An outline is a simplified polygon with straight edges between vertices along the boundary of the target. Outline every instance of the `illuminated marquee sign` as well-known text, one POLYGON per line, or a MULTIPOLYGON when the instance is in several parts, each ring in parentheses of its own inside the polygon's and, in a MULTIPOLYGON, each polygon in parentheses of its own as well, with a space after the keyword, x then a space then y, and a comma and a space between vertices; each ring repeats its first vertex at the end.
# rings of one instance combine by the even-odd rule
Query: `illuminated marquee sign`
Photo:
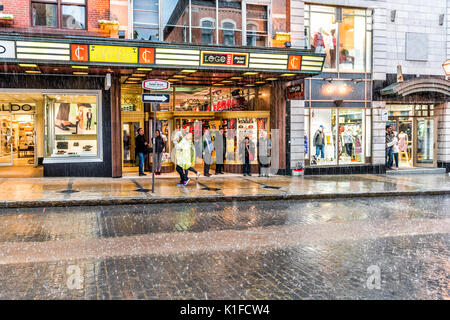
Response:
POLYGON ((89 57, 91 62, 101 62, 124 63, 138 63, 138 47, 128 47, 110 46, 94 45, 90 45, 89 48, 90 55, 89 57))
POLYGON ((250 57, 249 66, 250 68, 261 69, 271 69, 286 70, 288 63, 288 55, 284 54, 250 53, 250 57))
POLYGON ((222 66, 243 67, 248 67, 248 53, 237 53, 217 52, 201 51, 201 66, 208 66, 210 65, 215 66, 222 66))
POLYGON ((70 44, 66 43, 39 42, 28 41, 16 41, 17 58, 20 59, 46 60, 65 61, 70 61, 70 44))
POLYGON ((0 41, 0 58, 15 58, 15 45, 14 41, 0 41))

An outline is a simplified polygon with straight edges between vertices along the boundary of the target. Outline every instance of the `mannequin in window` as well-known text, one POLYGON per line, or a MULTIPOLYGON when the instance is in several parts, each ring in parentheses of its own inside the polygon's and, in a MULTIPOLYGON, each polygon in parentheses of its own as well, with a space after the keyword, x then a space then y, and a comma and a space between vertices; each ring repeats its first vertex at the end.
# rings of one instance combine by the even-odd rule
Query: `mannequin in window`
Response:
POLYGON ((327 39, 329 39, 328 42, 327 42, 330 54, 330 68, 332 69, 336 68, 336 44, 335 29, 332 29, 331 32, 331 36, 327 39))
POLYGON ((315 48, 315 53, 325 53, 325 47, 323 35, 323 30, 321 27, 318 32, 315 33, 313 41, 313 44, 315 48))
POLYGON ((319 157, 319 154, 322 159, 326 158, 325 157, 325 145, 326 137, 324 131, 324 126, 322 125, 320 125, 318 130, 316 132, 313 139, 313 145, 315 146, 316 150, 316 157, 319 157))
POLYGON ((347 129, 342 133, 345 150, 346 154, 351 157, 353 156, 353 137, 351 133, 349 128, 345 128, 347 129))
POLYGON ((399 153, 401 154, 403 153, 406 157, 406 161, 409 162, 409 158, 407 150, 408 142, 408 135, 402 131, 398 134, 398 145, 399 153))

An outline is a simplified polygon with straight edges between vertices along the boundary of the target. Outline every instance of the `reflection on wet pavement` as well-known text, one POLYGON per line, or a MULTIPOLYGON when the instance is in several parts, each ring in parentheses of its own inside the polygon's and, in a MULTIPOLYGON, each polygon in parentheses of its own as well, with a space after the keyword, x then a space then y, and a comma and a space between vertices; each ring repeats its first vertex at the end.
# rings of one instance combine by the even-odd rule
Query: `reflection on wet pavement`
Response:
POLYGON ((17 209, 1 209, 0 214, 0 299, 337 299, 449 299, 450 278, 449 273, 450 196, 426 196, 420 197, 370 198, 311 201, 279 201, 119 206, 17 209), (78 289, 69 289, 67 269, 72 265, 80 270, 84 285, 78 289), (371 265, 381 269, 381 289, 367 288, 368 270, 371 265))

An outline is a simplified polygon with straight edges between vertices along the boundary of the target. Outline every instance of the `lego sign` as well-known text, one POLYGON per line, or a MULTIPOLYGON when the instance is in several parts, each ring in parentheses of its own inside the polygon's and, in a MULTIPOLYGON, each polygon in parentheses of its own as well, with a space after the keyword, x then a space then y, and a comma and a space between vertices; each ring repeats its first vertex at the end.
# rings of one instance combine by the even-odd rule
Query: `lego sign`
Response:
POLYGON ((201 66, 221 66, 244 67, 248 67, 248 53, 237 53, 217 52, 201 51, 201 66))
POLYGON ((304 99, 304 93, 305 95, 304 88, 304 82, 302 82, 296 85, 292 86, 291 86, 287 88, 287 99, 289 100, 293 100, 304 99))

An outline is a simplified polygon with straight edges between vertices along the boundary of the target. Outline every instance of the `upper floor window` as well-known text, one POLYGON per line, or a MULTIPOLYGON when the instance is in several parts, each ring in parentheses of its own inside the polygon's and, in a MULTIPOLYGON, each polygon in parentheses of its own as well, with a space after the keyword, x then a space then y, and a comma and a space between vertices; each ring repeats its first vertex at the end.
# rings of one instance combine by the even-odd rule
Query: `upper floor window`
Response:
POLYGON ((372 40, 371 29, 372 19, 371 14, 371 10, 311 5, 305 5, 305 33, 307 41, 307 46, 315 52, 326 54, 324 69, 331 71, 367 72, 371 70, 371 44, 372 40))
POLYGON ((143 40, 152 40, 154 41, 159 40, 159 0, 133 0, 133 38, 143 40))
POLYGON ((214 21, 211 19, 203 19, 205 20, 201 21, 201 42, 205 44, 213 44, 213 34, 215 29, 214 28, 214 21))
POLYGON ((247 46, 266 46, 268 42, 268 15, 267 6, 261 5, 257 5, 247 4, 247 46))
POLYGON ((31 2, 32 14, 32 26, 74 29, 86 29, 86 0, 34 0, 31 2))
POLYGON ((235 34, 236 24, 233 22, 223 21, 222 24, 223 41, 222 41, 224 45, 235 45, 235 34))

